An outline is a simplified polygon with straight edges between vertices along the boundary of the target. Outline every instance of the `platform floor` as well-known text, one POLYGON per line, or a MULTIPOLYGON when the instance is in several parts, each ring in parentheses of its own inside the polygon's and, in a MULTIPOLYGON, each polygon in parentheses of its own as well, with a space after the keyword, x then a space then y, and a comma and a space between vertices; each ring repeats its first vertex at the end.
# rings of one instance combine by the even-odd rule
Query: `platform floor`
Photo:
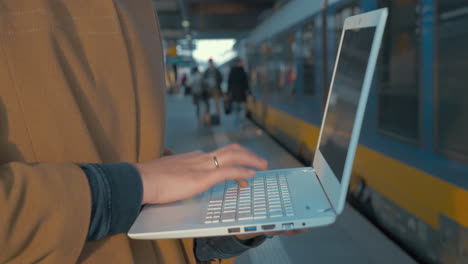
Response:
MULTIPOLYGON (((347 206, 344 212, 332 226, 314 229, 309 232, 291 237, 279 236, 268 240, 258 248, 250 250, 238 258, 236 263, 243 264, 283 264, 310 263, 329 264, 342 263, 410 264, 416 262, 351 207, 347 206)), ((190 97, 174 96, 168 96, 167 104, 166 146, 178 154, 199 149, 205 151, 210 151, 235 141, 248 148, 257 154, 267 159, 271 169, 304 166, 260 129, 243 117, 231 115, 221 118, 221 126, 210 126, 198 125, 195 118, 195 110, 190 97)))

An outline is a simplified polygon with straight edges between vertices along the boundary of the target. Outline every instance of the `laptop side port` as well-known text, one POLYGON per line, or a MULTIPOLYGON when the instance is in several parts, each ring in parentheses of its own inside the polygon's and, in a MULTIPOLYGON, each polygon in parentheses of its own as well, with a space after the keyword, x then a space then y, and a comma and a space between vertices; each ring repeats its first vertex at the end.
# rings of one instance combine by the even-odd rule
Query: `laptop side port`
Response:
POLYGON ((239 233, 240 232, 240 228, 238 227, 236 228, 230 228, 228 229, 228 233, 239 233))
POLYGON ((283 223, 282 225, 282 229, 284 230, 288 230, 293 229, 294 225, 294 223, 283 223))
POLYGON ((257 230, 256 226, 247 226, 249 227, 244 227, 244 231, 247 232, 252 232, 257 230))
POLYGON ((277 226, 275 224, 272 224, 268 225, 263 225, 261 226, 263 230, 271 230, 275 228, 277 226))

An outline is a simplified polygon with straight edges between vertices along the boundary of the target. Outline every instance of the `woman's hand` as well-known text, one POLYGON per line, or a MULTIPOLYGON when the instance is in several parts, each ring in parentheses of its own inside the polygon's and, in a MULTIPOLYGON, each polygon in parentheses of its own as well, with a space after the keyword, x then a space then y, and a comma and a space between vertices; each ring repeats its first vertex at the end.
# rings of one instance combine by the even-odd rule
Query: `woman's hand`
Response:
POLYGON ((255 168, 259 170, 267 170, 267 161, 257 156, 251 152, 237 144, 232 144, 209 153, 205 153, 198 151, 179 155, 170 156, 147 162, 134 164, 142 176, 143 188, 143 204, 159 204, 172 202, 188 198, 205 191, 214 185, 227 180, 235 180, 243 187, 247 186, 246 179, 253 177, 256 171, 245 167, 255 168), (218 162, 220 168, 216 167, 214 156, 218 162))
MULTIPOLYGON (((291 236, 310 231, 310 229, 298 229, 296 230, 281 231, 273 232, 269 232, 263 233, 268 236, 283 235, 291 236)), ((235 237, 240 240, 246 240, 251 239, 260 235, 259 233, 248 233, 250 234, 246 234, 236 235, 235 237)))

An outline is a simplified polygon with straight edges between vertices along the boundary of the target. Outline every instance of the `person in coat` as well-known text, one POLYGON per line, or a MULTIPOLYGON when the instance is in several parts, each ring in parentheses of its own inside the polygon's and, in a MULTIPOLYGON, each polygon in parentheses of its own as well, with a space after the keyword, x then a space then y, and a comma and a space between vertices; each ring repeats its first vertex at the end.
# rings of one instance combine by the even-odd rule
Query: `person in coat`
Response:
POLYGON ((201 123, 202 121, 201 109, 200 105, 202 102, 205 106, 204 116, 209 115, 210 111, 210 107, 209 105, 208 98, 203 94, 202 81, 202 75, 199 70, 197 66, 196 66, 192 68, 190 77, 189 78, 189 83, 192 88, 192 92, 193 102, 196 108, 196 113, 197 123, 201 123))
POLYGON ((221 72, 217 69, 212 59, 209 59, 208 63, 209 65, 203 74, 203 83, 204 97, 208 100, 213 97, 215 104, 216 114, 212 116, 208 116, 208 119, 212 119, 211 122, 212 124, 217 125, 220 123, 221 110, 220 106, 220 102, 222 97, 221 84, 223 80, 221 72))
POLYGON ((158 23, 150 0, 116 0, 112 1, 78 0, 61 1, 49 0, 15 0, 2 2, 0 8, 0 263, 157 263, 184 264, 220 258, 230 258, 260 244, 263 238, 257 234, 246 236, 175 240, 130 240, 126 234, 144 204, 160 204, 186 198, 205 190, 217 182, 229 179, 237 180, 244 187, 246 178, 251 177, 255 172, 238 166, 248 166, 266 170, 267 162, 237 145, 232 145, 207 153, 198 152, 164 157, 164 76, 163 53, 158 23), (221 167, 217 169, 212 161, 215 155, 221 167))
POLYGON ((234 112, 238 114, 240 113, 246 101, 248 93, 250 92, 247 75, 244 69, 242 59, 236 59, 235 64, 231 67, 228 78, 228 87, 227 100, 231 100, 234 112))

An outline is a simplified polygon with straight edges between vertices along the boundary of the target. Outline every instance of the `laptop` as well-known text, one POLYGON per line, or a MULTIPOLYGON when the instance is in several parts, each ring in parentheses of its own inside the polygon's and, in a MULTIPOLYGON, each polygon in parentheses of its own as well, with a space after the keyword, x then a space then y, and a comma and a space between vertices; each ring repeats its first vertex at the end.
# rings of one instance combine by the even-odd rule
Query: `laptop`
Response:
POLYGON ((192 198, 168 204, 154 205, 145 205, 127 235, 134 239, 162 239, 234 235, 253 232, 266 232, 325 226, 333 223, 344 208, 356 150, 368 96, 372 81, 388 13, 387 9, 380 9, 375 11, 347 18, 344 25, 328 97, 312 167, 274 170, 258 172, 249 181, 249 187, 241 188, 233 181, 224 182, 214 186, 207 191, 192 198))

